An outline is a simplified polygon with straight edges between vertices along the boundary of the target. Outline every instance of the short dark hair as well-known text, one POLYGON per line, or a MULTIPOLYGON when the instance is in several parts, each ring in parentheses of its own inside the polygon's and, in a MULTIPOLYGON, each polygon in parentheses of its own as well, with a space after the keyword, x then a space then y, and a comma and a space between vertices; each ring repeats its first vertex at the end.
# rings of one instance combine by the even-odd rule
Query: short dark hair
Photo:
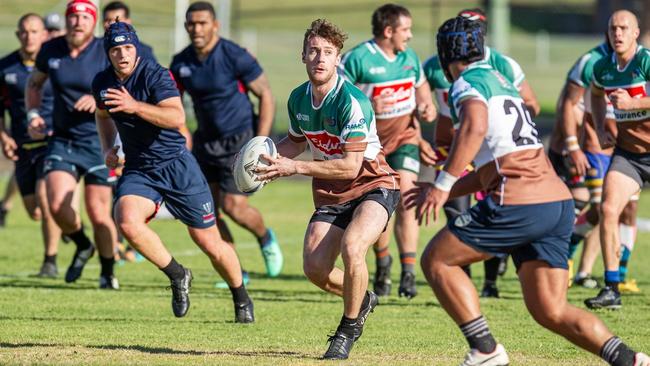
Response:
POLYGON ((45 28, 45 24, 43 18, 39 15, 35 13, 26 13, 20 17, 17 23, 17 27, 19 31, 23 29, 23 23, 27 20, 31 18, 36 18, 40 20, 43 24, 45 28))
POLYGON ((308 40, 312 37, 317 36, 325 39, 331 43, 337 48, 338 52, 342 50, 345 40, 349 37, 342 30, 332 23, 325 19, 317 19, 312 22, 309 28, 305 31, 303 42, 303 51, 304 53, 308 40))
POLYGON ((375 37, 381 37, 386 27, 390 26, 394 28, 398 26, 400 16, 411 18, 411 15, 408 9, 399 5, 389 3, 378 8, 373 12, 371 24, 372 24, 372 32, 375 37))
POLYGON ((185 15, 186 20, 191 12, 200 11, 208 11, 211 15, 213 19, 216 19, 216 13, 214 8, 212 4, 208 2, 204 1, 197 1, 199 2, 192 3, 188 8, 185 15))
POLYGON ((110 11, 121 10, 123 10, 126 18, 130 18, 130 10, 129 8, 124 2, 120 1, 111 1, 113 2, 109 2, 106 6, 104 6, 102 13, 104 17, 106 13, 110 11))

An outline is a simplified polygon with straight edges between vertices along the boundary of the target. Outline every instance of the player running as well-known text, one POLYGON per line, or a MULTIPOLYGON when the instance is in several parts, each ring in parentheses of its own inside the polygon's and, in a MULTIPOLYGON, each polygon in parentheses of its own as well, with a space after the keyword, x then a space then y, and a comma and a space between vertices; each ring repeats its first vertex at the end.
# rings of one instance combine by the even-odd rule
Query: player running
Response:
POLYGON ((524 300, 530 313, 538 323, 583 348, 600 356, 611 365, 650 365, 650 358, 641 353, 636 353, 611 333, 597 317, 569 304, 567 300, 567 251, 574 218, 573 205, 570 192, 554 172, 547 158, 535 127, 515 86, 483 60, 485 51, 480 25, 461 17, 446 20, 437 34, 438 53, 443 70, 453 82, 449 99, 452 119, 459 127, 445 166, 433 184, 423 184, 421 189, 410 193, 409 204, 416 202, 419 219, 428 223, 431 214, 437 220, 439 210, 448 199, 483 189, 488 193, 487 197, 452 221, 431 240, 423 254, 421 264, 426 277, 440 303, 461 329, 471 348, 462 365, 508 365, 509 358, 503 346, 496 343, 479 308, 478 296, 471 281, 463 272, 460 266, 508 253, 512 255, 521 284, 524 300), (460 175, 473 158, 477 170, 459 179, 460 175))
MULTIPOLYGON (((400 174, 401 190, 405 192, 414 187, 420 168, 420 158, 419 147, 423 141, 415 115, 421 120, 429 122, 434 120, 436 113, 429 86, 423 74, 418 56, 407 44, 412 37, 411 29, 412 19, 409 10, 399 5, 387 4, 376 9, 372 16, 372 28, 373 38, 356 46, 344 55, 340 68, 342 76, 361 89, 372 102, 377 121, 377 130, 388 164, 400 174)), ((413 210, 407 210, 401 203, 397 209, 395 225, 395 235, 399 250, 402 269, 398 294, 409 298, 416 296, 415 269, 419 231, 413 210)), ((391 289, 390 271, 392 259, 388 251, 390 232, 386 230, 374 247, 377 266, 374 281, 374 290, 380 296, 388 296, 391 289)))
POLYGON ((362 92, 336 73, 341 59, 340 51, 347 36, 333 24, 325 20, 319 19, 314 21, 304 35, 302 55, 309 81, 294 89, 288 101, 290 124, 288 136, 277 144, 278 157, 263 156, 272 164, 268 167, 258 167, 260 181, 299 174, 313 177, 312 185, 315 209, 305 235, 303 258, 303 270, 310 281, 324 290, 343 298, 344 312, 336 332, 329 339, 330 344, 323 359, 347 359, 354 342, 361 336, 366 319, 377 304, 378 298, 373 292, 367 291, 368 273, 365 258, 368 249, 384 230, 399 201, 398 175, 387 165, 376 131, 375 120, 371 103, 362 92), (304 151, 309 144, 314 161, 292 160, 304 151), (343 270, 334 266, 339 253, 343 261, 343 270))
MULTIPOLYGON (((451 118, 448 102, 448 95, 451 84, 441 68, 438 56, 434 55, 425 61, 423 65, 423 70, 431 89, 434 93, 439 112, 435 130, 435 157, 437 170, 442 170, 449 152, 455 131, 451 118)), ((526 79, 522 69, 516 61, 486 46, 484 60, 505 77, 517 88, 531 114, 538 115, 540 108, 537 99, 526 79)), ((507 258, 495 258, 488 260, 484 263, 485 273, 485 281, 480 297, 500 297, 496 283, 500 265, 505 265, 507 258)), ((449 200, 443 208, 448 221, 452 220, 470 207, 472 198, 468 195, 449 200)), ((461 10, 457 15, 479 23, 484 34, 487 32, 487 15, 480 9, 475 8, 461 10)), ((462 268, 470 275, 469 266, 462 268)), ((473 167, 467 166, 468 172, 473 167)))
POLYGON ((147 57, 140 57, 138 37, 133 27, 125 22, 117 22, 110 25, 104 36, 104 48, 112 65, 98 74, 93 81, 93 92, 98 108, 95 113, 99 133, 107 165, 115 169, 119 160, 114 143, 118 130, 124 145, 125 166, 117 187, 115 214, 117 223, 124 236, 136 249, 170 278, 172 291, 172 308, 175 316, 183 317, 190 307, 189 292, 192 279, 192 272, 178 263, 169 253, 156 233, 147 226, 147 222, 152 218, 163 200, 172 214, 186 225, 193 240, 208 256, 213 266, 230 285, 235 306, 235 322, 250 323, 254 321, 253 304, 242 282, 240 265, 234 250, 222 240, 215 224, 214 208, 208 185, 201 174, 195 159, 187 149, 180 128, 186 123, 180 95, 170 72, 147 57))
POLYGON ((116 229, 110 214, 112 180, 104 163, 94 120, 95 102, 91 92, 91 84, 93 77, 107 66, 108 62, 102 47, 102 40, 92 36, 98 10, 90 0, 73 0, 68 3, 66 13, 67 35, 45 42, 36 59, 36 66, 28 80, 25 98, 30 134, 34 139, 43 139, 47 133, 47 126, 38 109, 41 105, 44 85, 47 80, 51 80, 54 96, 53 133, 49 140, 44 166, 48 201, 52 214, 61 229, 77 246, 73 260, 66 273, 65 282, 74 282, 81 276, 84 266, 95 251, 93 244, 84 232, 80 214, 74 208, 73 197, 80 178, 85 177, 85 196, 86 209, 93 227, 95 241, 98 247, 101 266, 100 288, 117 289, 119 285, 113 273, 114 261, 114 244, 116 240, 116 229))
MULTIPOLYGON (((244 144, 254 136, 269 136, 274 115, 274 101, 267 78, 257 61, 244 49, 233 42, 218 36, 219 24, 213 7, 209 2, 195 2, 187 9, 185 26, 192 43, 173 58, 170 68, 182 91, 187 91, 191 96, 198 125, 193 137, 193 151, 208 182, 215 202, 233 221, 253 234, 258 240, 269 277, 275 277, 280 274, 283 264, 283 254, 273 231, 266 227, 262 216, 257 209, 249 205, 247 195, 242 193, 236 188, 231 168, 236 155, 244 144), (250 90, 259 100, 259 116, 255 115, 253 106, 248 96, 250 90)), ((224 221, 218 216, 218 225, 224 239, 232 243, 232 237, 224 221)))
POLYGON ((640 33, 636 16, 627 10, 621 10, 613 13, 609 20, 608 34, 613 50, 612 56, 601 58, 594 66, 591 93, 591 104, 594 121, 602 148, 615 146, 610 166, 605 177, 602 202, 600 209, 600 237, 605 267, 605 286, 596 297, 588 299, 584 303, 590 308, 604 308, 617 309, 622 306, 619 290, 620 277, 618 251, 620 243, 619 236, 619 217, 628 201, 650 178, 650 100, 647 96, 646 84, 650 78, 650 51, 639 45, 637 39, 640 33), (605 96, 612 102, 617 126, 617 133, 606 126, 607 102, 605 96))
MULTIPOLYGON (((15 163, 15 176, 25 208, 32 219, 41 221, 41 230, 45 248, 44 259, 38 277, 55 277, 59 274, 56 261, 61 230, 56 224, 49 210, 43 177, 43 163, 47 148, 47 139, 34 140, 30 137, 27 130, 27 121, 24 96, 27 80, 34 67, 36 56, 48 36, 42 17, 33 13, 27 13, 19 19, 16 33, 21 47, 0 60, 0 139, 4 155, 15 163), (7 106, 11 122, 10 133, 6 131, 4 122, 5 106, 7 106)), ((41 106, 39 112, 50 129, 51 124, 53 96, 50 82, 45 84, 41 106)))

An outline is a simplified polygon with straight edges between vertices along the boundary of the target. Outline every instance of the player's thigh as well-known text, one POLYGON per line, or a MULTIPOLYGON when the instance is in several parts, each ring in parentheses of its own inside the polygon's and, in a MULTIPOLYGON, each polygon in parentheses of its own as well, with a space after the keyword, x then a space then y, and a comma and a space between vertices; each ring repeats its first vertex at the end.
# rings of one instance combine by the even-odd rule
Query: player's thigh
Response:
POLYGON ((492 255, 473 248, 462 241, 446 227, 436 234, 429 242, 425 248, 421 259, 424 266, 430 266, 436 263, 443 264, 447 266, 464 266, 473 263, 489 259, 492 255))
POLYGON ((604 212, 615 210, 616 214, 617 215, 621 213, 624 207, 628 202, 630 197, 636 193, 640 189, 640 185, 635 179, 620 171, 616 170, 610 170, 607 174, 604 181, 602 203, 602 207, 604 212))
POLYGON ((110 217, 112 198, 112 187, 108 185, 89 184, 85 186, 85 202, 86 210, 91 221, 103 220, 110 217))
POLYGON ((308 226, 305 235, 303 249, 303 266, 306 272, 312 271, 327 272, 333 268, 336 260, 340 252, 340 245, 342 237, 344 233, 343 229, 331 223, 322 221, 311 221, 308 226))
POLYGON ((519 268, 518 273, 525 303, 530 313, 536 318, 554 316, 557 311, 561 311, 567 300, 566 296, 567 292, 567 283, 569 276, 568 269, 551 267, 546 261, 537 260, 523 262, 519 268))
POLYGON ((364 200, 355 209, 352 219, 345 232, 341 241, 342 245, 358 245, 360 249, 365 250, 377 240, 386 227, 390 216, 394 210, 388 211, 383 205, 376 201, 372 200, 364 200))
POLYGON ((72 205, 73 198, 77 185, 77 178, 70 172, 59 170, 52 170, 46 176, 46 184, 48 200, 53 208, 53 210, 62 206, 63 205, 72 205))
POLYGON ((121 225, 127 223, 144 224, 150 217, 154 215, 157 209, 157 204, 152 199, 137 195, 127 195, 119 196, 114 206, 116 224, 121 225))

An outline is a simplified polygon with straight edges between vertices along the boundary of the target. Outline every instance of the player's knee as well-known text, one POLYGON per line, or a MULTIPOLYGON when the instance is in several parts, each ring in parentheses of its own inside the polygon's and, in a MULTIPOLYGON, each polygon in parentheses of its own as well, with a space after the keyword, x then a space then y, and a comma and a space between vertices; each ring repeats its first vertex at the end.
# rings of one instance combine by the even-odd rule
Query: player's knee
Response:
POLYGON ((313 283, 317 284, 321 284, 326 282, 329 275, 329 272, 321 262, 315 258, 311 257, 306 257, 303 263, 303 271, 306 277, 313 283))
POLYGON ((129 220, 120 220, 117 225, 119 230, 122 234, 129 242, 133 242, 138 240, 135 240, 138 236, 141 230, 142 223, 137 222, 129 220))
POLYGON ((618 221, 618 216, 619 214, 617 204, 614 202, 609 201, 605 201, 600 204, 600 216, 602 220, 607 221, 612 221, 610 220, 618 221))
POLYGON ((562 325, 564 321, 565 307, 561 305, 554 303, 553 306, 545 306, 541 304, 537 304, 536 308, 531 308, 530 312, 536 322, 548 329, 552 330, 562 325))
POLYGON ((225 213, 230 217, 237 217, 243 210, 247 206, 247 202, 244 196, 240 197, 235 195, 229 194, 223 198, 222 204, 222 208, 225 213))
POLYGON ((42 212, 39 207, 35 207, 28 210, 28 211, 30 218, 35 221, 40 221, 42 218, 42 212))
POLYGON ((358 244, 354 243, 347 242, 343 241, 341 249, 341 253, 342 259, 345 265, 355 265, 361 262, 365 261, 365 250, 363 250, 362 246, 358 244))

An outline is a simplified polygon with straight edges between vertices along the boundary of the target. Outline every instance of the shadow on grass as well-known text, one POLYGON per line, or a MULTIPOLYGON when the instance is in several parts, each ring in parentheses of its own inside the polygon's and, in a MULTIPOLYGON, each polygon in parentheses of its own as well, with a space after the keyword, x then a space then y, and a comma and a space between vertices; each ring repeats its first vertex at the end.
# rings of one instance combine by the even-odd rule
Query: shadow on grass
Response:
MULTIPOLYGON (((196 356, 208 356, 212 355, 217 356, 250 357, 274 357, 285 358, 308 359, 316 359, 312 355, 290 351, 263 350, 259 351, 223 351, 219 350, 213 351, 191 350, 179 350, 166 347, 153 347, 138 345, 82 345, 81 347, 92 349, 123 351, 136 351, 151 354, 183 355, 196 356)), ((0 342, 0 348, 28 348, 51 347, 56 348, 75 347, 75 345, 44 343, 16 343, 0 342)))

